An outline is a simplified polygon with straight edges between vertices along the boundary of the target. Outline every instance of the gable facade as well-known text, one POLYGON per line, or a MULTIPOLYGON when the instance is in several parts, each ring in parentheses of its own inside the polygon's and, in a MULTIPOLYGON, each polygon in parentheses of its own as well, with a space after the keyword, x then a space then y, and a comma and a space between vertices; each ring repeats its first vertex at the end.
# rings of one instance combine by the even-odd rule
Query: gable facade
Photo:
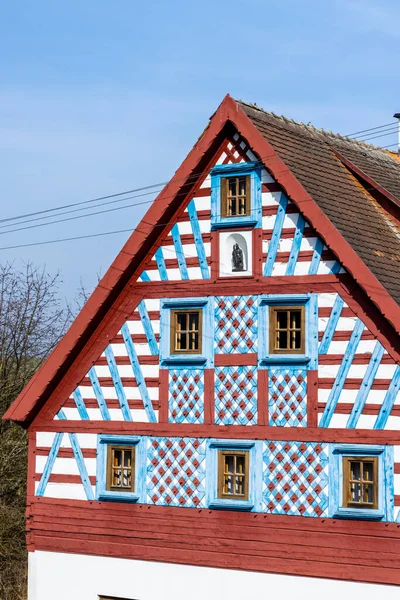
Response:
POLYGON ((400 463, 399 406, 400 368, 392 340, 388 340, 372 306, 362 297, 352 276, 300 209, 242 135, 230 132, 197 182, 195 190, 164 226, 165 234, 143 261, 131 289, 135 301, 119 326, 93 357, 92 364, 64 398, 46 403, 30 427, 28 540, 31 550, 73 553, 205 566, 380 583, 400 584, 400 574, 392 565, 393 555, 382 558, 383 571, 374 567, 373 545, 368 546, 369 558, 365 555, 365 538, 373 529, 394 544, 400 519, 400 463), (348 457, 375 465, 376 501, 369 507, 343 506, 344 466, 348 457), (219 458, 222 452, 246 456, 247 492, 240 501, 221 497, 219 489, 219 458), (130 492, 108 489, 108 447, 134 448, 134 484, 130 492), (222 179, 245 178, 251 189, 251 208, 244 214, 227 219, 221 208, 222 179), (275 352, 271 341, 276 332, 274 309, 302 314, 301 344, 294 341, 292 351, 275 352), (196 313, 197 351, 172 352, 173 326, 176 313, 196 313), (229 543, 232 527, 244 553, 233 553, 229 543), (220 549, 218 556, 206 553, 218 530, 220 549), (238 531, 249 526, 257 518, 254 534, 243 537, 238 531), (282 548, 272 529, 288 530, 282 548), (348 555, 346 568, 335 557, 348 555), (317 560, 323 544, 325 551, 323 563, 317 560), (316 556, 312 565, 303 558, 316 556))

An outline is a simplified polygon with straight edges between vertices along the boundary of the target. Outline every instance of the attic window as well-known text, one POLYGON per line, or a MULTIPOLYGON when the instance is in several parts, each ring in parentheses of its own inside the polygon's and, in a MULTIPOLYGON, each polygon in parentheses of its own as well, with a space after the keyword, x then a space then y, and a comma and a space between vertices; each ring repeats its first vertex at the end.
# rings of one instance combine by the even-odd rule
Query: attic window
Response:
POLYGON ((270 354, 291 353, 304 353, 305 341, 305 329, 304 306, 270 306, 270 354))
POLYGON ((135 446, 108 446, 107 467, 107 484, 106 489, 109 491, 134 492, 135 472, 135 446))
POLYGON ((248 500, 249 459, 249 451, 244 451, 220 450, 218 454, 218 498, 223 499, 244 500, 248 500))
POLYGON ((197 354, 201 353, 202 339, 202 313, 200 309, 194 310, 177 310, 171 312, 171 354, 188 353, 197 354))
POLYGON ((343 507, 349 508, 374 509, 378 509, 378 458, 376 457, 343 457, 343 507))
POLYGON ((224 218, 248 216, 250 215, 250 207, 251 203, 250 192, 250 175, 243 176, 223 178, 221 178, 221 216, 224 218))

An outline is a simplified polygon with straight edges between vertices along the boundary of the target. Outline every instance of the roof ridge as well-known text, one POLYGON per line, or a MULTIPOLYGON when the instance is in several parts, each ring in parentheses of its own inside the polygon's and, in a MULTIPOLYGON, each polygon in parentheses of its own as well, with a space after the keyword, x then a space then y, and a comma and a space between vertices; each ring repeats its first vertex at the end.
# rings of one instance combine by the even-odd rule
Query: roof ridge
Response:
POLYGON ((334 132, 325 130, 324 128, 318 128, 309 122, 308 124, 289 118, 284 115, 278 115, 272 111, 268 111, 254 103, 250 103, 239 99, 235 102, 237 102, 262 113, 280 120, 288 124, 297 126, 311 133, 317 134, 343 141, 349 143, 351 143, 364 149, 377 151, 382 155, 395 159, 397 158, 397 152, 396 154, 384 148, 359 140, 354 139, 344 135, 334 132))

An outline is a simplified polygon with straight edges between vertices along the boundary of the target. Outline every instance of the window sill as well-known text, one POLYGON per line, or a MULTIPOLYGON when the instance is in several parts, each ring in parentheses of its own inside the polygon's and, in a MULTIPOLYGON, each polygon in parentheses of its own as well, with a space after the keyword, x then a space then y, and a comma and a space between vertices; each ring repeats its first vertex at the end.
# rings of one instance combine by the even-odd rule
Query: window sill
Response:
POLYGON ((260 358, 260 363, 271 364, 306 364, 310 362, 311 358, 303 354, 270 354, 260 358))
POLYGON ((137 493, 127 492, 119 492, 103 491, 97 495, 97 499, 100 501, 107 501, 130 502, 134 503, 139 501, 139 496, 137 493))
POLYGON ((342 518, 358 520, 382 520, 385 516, 383 511, 379 509, 365 509, 349 508, 345 508, 339 507, 332 516, 332 518, 342 518))
POLYGON ((195 365, 203 365, 207 363, 207 358, 203 355, 193 355, 187 354, 185 355, 172 355, 165 357, 161 359, 161 366, 174 365, 174 364, 179 365, 179 364, 184 365, 190 364, 195 365))
POLYGON ((251 500, 246 501, 242 500, 233 500, 216 498, 209 502, 208 507, 214 509, 236 510, 245 511, 247 510, 250 511, 254 508, 254 504, 251 500))
POLYGON ((215 230, 227 228, 253 227, 257 226, 258 220, 251 217, 244 216, 242 217, 227 217, 221 218, 212 222, 211 226, 211 230, 215 230))

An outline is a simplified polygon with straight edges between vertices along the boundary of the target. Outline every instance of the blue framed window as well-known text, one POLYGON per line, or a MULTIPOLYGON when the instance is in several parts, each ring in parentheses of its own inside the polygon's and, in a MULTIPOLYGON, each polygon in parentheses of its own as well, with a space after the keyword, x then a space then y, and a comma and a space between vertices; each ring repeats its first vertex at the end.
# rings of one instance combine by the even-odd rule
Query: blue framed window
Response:
POLYGON ((262 463, 262 442, 255 441, 209 439, 207 446, 206 454, 207 476, 206 502, 208 507, 218 509, 243 510, 258 512, 262 512, 262 469, 259 468, 262 463))
POLYGON ((281 295, 264 295, 260 297, 259 314, 259 360, 261 364, 298 365, 306 365, 306 369, 316 369, 318 358, 318 298, 316 294, 309 294, 293 295, 283 294, 281 295), (281 344, 282 350, 278 349, 281 344))
POLYGON ((213 303, 212 298, 178 298, 161 300, 160 327, 160 361, 161 367, 171 365, 189 365, 193 364, 202 365, 208 368, 213 366, 213 303))
POLYGON ((145 440, 139 437, 134 436, 100 435, 98 439, 97 450, 97 462, 96 495, 97 499, 102 500, 145 502, 146 488, 146 455, 145 440))
POLYGON ((393 476, 394 466, 393 447, 389 446, 340 444, 331 446, 329 469, 330 488, 329 499, 329 516, 356 519, 392 521, 394 509, 394 489, 393 476))
POLYGON ((248 226, 261 227, 262 221, 261 167, 259 162, 249 162, 236 164, 218 165, 211 170, 211 225, 212 229, 227 227, 248 226))

